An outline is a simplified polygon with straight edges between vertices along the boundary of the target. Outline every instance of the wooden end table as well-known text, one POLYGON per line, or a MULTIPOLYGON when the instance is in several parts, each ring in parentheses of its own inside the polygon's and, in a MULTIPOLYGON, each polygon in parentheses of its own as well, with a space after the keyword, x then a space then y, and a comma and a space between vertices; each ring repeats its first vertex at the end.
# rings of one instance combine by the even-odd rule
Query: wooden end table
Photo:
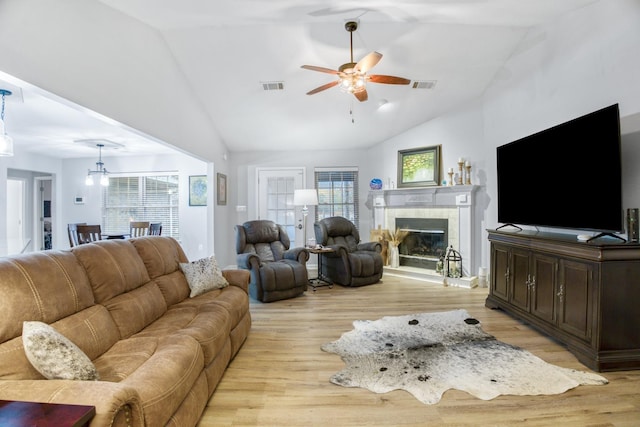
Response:
POLYGON ((5 427, 29 427, 33 426, 44 427, 83 427, 88 426, 91 420, 95 415, 95 406, 74 405, 0 400, 0 426, 5 427))
POLYGON ((309 279, 309 283, 315 293, 317 288, 322 287, 326 287, 333 288, 333 282, 327 277, 322 274, 322 261, 323 259, 322 254, 331 253, 335 252, 335 250, 331 248, 323 247, 315 247, 311 248, 307 248, 309 252, 318 255, 318 272, 316 277, 309 279))

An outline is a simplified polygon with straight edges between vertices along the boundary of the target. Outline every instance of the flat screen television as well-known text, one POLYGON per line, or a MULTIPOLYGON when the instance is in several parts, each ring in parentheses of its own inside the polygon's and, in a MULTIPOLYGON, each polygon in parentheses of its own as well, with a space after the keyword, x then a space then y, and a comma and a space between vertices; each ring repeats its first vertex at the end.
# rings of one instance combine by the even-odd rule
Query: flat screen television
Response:
POLYGON ((497 172, 498 222, 505 224, 538 226, 593 231, 603 233, 624 233, 624 224, 622 202, 621 151, 620 121, 618 103, 602 109, 517 140, 497 148, 497 172))

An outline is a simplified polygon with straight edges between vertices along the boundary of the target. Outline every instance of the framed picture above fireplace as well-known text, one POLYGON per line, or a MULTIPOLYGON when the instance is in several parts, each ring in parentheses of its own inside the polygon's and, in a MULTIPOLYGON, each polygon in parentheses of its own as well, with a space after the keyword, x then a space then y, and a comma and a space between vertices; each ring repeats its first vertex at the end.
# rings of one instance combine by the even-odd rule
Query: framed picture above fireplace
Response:
POLYGON ((398 188, 407 187, 415 187, 436 186, 440 185, 441 177, 441 145, 402 150, 398 151, 398 175, 397 184, 398 188))

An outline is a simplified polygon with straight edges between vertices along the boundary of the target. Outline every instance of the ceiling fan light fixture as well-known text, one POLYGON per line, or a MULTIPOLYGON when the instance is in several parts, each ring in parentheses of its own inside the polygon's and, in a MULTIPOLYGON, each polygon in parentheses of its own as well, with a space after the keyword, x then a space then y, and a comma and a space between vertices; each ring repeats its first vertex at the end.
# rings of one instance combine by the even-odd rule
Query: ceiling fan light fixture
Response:
POLYGON ((361 74, 346 74, 340 78, 340 87, 343 92, 350 93, 358 93, 366 90, 366 76, 361 74))
POLYGON ((375 51, 370 53, 355 64, 353 57, 353 33, 358 27, 359 20, 350 20, 345 23, 345 28, 350 34, 350 62, 341 65, 337 70, 311 65, 302 65, 301 68, 335 75, 338 75, 338 79, 318 87, 308 92, 307 95, 312 95, 336 86, 344 93, 352 94, 361 102, 367 101, 368 97, 366 86, 368 82, 388 84, 403 85, 409 84, 410 80, 401 77, 382 75, 370 75, 366 74, 382 59, 382 54, 375 51))

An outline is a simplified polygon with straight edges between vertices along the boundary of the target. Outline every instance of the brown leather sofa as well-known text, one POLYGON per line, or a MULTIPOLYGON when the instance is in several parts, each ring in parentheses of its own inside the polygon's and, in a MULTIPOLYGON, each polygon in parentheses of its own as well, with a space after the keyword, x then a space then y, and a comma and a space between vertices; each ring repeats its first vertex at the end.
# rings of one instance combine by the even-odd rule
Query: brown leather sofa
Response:
POLYGON ((271 302, 300 296, 307 290, 308 282, 308 273, 306 267, 306 263, 309 258, 309 251, 303 248, 290 248, 290 240, 284 227, 269 220, 252 220, 236 226, 236 241, 237 263, 239 268, 250 271, 251 275, 249 292, 252 298, 262 302, 271 302))
POLYGON ((66 251, 47 251, 0 258, 0 399, 96 406, 96 414, 89 426, 195 426, 228 365, 245 341, 251 326, 248 292, 249 273, 239 270, 222 271, 230 285, 190 299, 190 288, 178 263, 189 262, 179 244, 171 237, 149 236, 126 240, 109 240, 82 245, 66 251), (48 323, 80 348, 94 363, 100 378, 96 381, 46 379, 32 366, 26 356, 21 335, 24 320, 48 323))
POLYGON ((382 245, 378 242, 360 242, 359 232, 353 223, 344 217, 335 216, 323 219, 313 224, 317 243, 321 245, 335 250, 334 252, 322 254, 322 270, 320 274, 333 282, 341 285, 354 287, 372 284, 379 282, 383 274, 382 245))

